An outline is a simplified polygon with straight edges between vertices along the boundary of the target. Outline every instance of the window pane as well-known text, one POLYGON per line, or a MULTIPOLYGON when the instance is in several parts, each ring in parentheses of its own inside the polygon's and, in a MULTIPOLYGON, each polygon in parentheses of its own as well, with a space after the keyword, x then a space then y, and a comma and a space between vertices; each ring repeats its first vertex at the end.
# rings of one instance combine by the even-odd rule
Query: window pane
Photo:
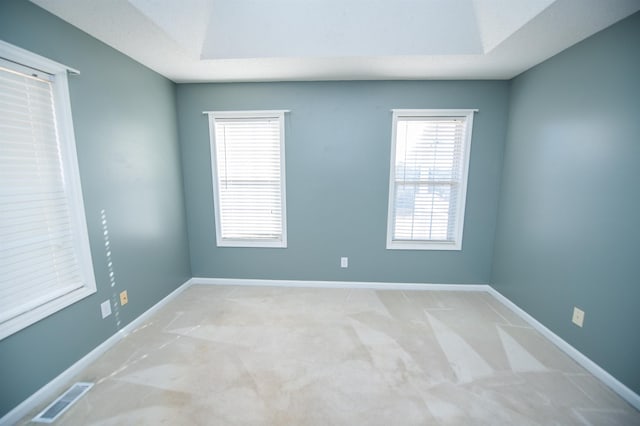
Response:
POLYGON ((427 185, 409 184, 398 184, 395 198, 396 213, 393 240, 419 240, 452 241, 454 237, 452 231, 455 227, 455 216, 451 214, 454 206, 455 196, 452 196, 453 188, 448 184, 427 185))
POLYGON ((71 128, 70 107, 62 93, 67 87, 67 71, 59 65, 3 42, 0 46, 0 56, 7 59, 34 60, 43 71, 36 70, 15 60, 0 59, 0 339, 5 337, 94 292, 95 284, 90 256, 75 156, 75 143, 72 132, 64 130, 71 128))
MULTIPOLYGON (((459 189, 466 186, 464 181, 467 143, 467 132, 468 116, 456 116, 436 115, 427 110, 409 112, 406 116, 394 111, 394 161, 392 165, 390 212, 389 242, 410 243, 418 242, 456 244, 461 225, 457 216, 465 196, 459 189)), ((409 248, 421 248, 414 244, 409 248)))
POLYGON ((253 246, 260 246, 261 242, 284 243, 284 205, 282 155, 283 145, 282 125, 283 115, 261 117, 254 114, 234 113, 222 113, 225 117, 219 117, 214 114, 212 118, 215 131, 214 144, 216 176, 215 187, 217 231, 218 245, 238 245, 246 242, 253 246))

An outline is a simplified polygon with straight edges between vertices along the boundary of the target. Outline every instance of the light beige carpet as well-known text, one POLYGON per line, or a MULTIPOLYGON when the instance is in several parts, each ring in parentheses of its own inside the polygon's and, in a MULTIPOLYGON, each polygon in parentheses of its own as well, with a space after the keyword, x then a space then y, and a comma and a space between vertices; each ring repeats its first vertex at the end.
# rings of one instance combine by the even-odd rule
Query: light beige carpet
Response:
POLYGON ((640 414, 487 293, 467 292, 417 291, 376 291, 364 289, 322 289, 192 286, 159 312, 148 323, 123 340, 77 377, 76 381, 93 381, 97 384, 59 420, 58 424, 79 425, 197 425, 503 425, 558 424, 627 425, 640 424, 640 414))

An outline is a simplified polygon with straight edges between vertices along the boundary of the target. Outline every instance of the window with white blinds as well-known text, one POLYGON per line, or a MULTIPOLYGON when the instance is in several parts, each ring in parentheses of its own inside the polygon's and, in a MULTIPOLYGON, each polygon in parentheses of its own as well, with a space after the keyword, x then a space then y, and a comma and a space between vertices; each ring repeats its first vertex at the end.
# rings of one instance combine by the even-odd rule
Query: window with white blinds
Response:
POLYGON ((473 116, 474 110, 393 110, 393 118, 387 244, 388 249, 457 250, 461 250, 469 157, 473 116))
POLYGON ((95 285, 79 183, 70 113, 66 67, 3 42, 0 46, 0 339, 5 337, 45 317, 94 292, 95 285))
POLYGON ((286 216, 284 150, 284 111, 245 111, 241 112, 209 112, 217 245, 223 247, 286 247, 286 216))

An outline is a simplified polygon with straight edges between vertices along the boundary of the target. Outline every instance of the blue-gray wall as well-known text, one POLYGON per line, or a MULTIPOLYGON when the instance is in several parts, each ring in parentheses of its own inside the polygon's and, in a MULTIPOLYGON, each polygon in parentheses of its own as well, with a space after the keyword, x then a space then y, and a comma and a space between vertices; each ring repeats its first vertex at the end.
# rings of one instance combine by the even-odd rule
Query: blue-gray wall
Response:
POLYGON ((187 206, 192 273, 197 277, 449 283, 488 283, 489 279, 507 113, 508 83, 498 81, 474 82, 465 81, 379 82, 327 82, 228 84, 178 84, 179 123, 187 206), (479 108, 474 122, 463 245, 463 251, 414 251, 385 249, 392 108, 479 108), (253 109, 289 109, 286 119, 286 180, 288 231, 288 249, 246 248, 216 248, 208 124, 204 110, 249 110, 253 109), (340 256, 349 256, 349 269, 340 269, 340 256))
POLYGON ((554 57, 516 78, 511 85, 509 121, 492 277, 494 287, 636 392, 640 394, 640 338, 638 308, 640 301, 640 93, 640 14, 636 14, 554 57), (583 329, 571 324, 572 306, 577 306, 586 311, 583 329))
POLYGON ((0 39, 80 70, 82 75, 70 77, 70 91, 80 170, 98 292, 91 296, 19 332, 0 341, 0 417, 117 331, 115 314, 102 321, 99 304, 121 290, 128 289, 129 303, 120 309, 121 328, 135 318, 190 277, 175 103, 175 85, 171 82, 26 1, 1 0, 0 5, 0 39), (116 287, 110 288, 106 262, 100 215, 101 208, 106 210, 111 241, 116 287))

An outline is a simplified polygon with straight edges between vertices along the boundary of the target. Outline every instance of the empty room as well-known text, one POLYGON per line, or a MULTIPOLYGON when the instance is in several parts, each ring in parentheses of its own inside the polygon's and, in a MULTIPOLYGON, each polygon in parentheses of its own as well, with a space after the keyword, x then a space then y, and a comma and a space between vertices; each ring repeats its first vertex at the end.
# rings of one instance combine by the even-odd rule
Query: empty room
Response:
POLYGON ((0 425, 51 423, 70 425, 640 425, 640 4, 637 0, 188 0, 1 0, 0 5, 0 425))

